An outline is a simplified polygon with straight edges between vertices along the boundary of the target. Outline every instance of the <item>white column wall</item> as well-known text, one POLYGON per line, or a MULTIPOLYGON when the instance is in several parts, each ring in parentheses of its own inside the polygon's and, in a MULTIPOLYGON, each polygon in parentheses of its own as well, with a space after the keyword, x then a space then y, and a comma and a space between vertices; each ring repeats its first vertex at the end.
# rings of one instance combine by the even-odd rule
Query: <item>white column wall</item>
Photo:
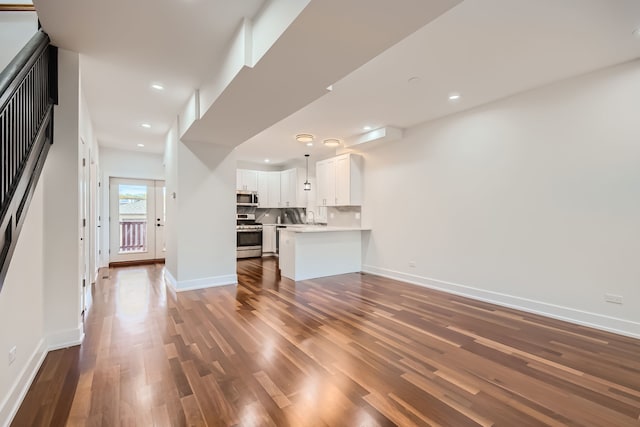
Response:
POLYGON ((178 220, 177 248, 178 274, 177 278, 180 289, 203 287, 236 283, 235 183, 236 177, 236 155, 232 149, 204 143, 185 144, 181 142, 178 145, 178 189, 177 194, 178 220))
POLYGON ((166 271, 169 284, 178 291, 237 283, 236 259, 235 206, 236 154, 233 149, 204 143, 184 143, 177 138, 179 125, 175 123, 167 137, 165 156, 165 168, 168 198, 167 203, 166 239, 167 243, 166 271))
POLYGON ((640 337, 640 265, 637 260, 640 249, 640 128, 639 124, 640 60, 504 99, 480 108, 408 129, 402 141, 390 143, 365 153, 363 224, 373 230, 364 251, 365 270, 557 317, 640 337), (605 292, 624 297, 622 306, 604 301, 605 292))

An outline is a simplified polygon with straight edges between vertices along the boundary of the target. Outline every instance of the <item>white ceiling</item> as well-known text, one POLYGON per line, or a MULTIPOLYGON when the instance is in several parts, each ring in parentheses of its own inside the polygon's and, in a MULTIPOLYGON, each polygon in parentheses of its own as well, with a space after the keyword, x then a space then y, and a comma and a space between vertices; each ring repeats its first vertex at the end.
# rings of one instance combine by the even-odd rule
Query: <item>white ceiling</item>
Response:
MULTIPOLYGON (((363 126, 381 127, 386 126, 407 127, 470 108, 559 80, 640 57, 640 38, 632 36, 632 31, 640 25, 640 0, 466 0, 335 84, 331 92, 239 146, 236 150, 240 159, 252 162, 260 162, 269 157, 272 163, 284 162, 292 157, 301 158, 310 149, 293 140, 296 133, 312 133, 320 140, 331 137, 347 139, 364 133, 363 126), (462 93, 461 101, 450 103, 447 96, 453 92, 462 93), (419 77, 419 82, 409 83, 410 77, 419 77)), ((311 153, 316 159, 327 156, 334 151, 321 148, 317 142, 311 153)))
POLYGON ((135 150, 137 142, 147 145, 142 151, 163 152, 165 136, 178 113, 196 89, 201 86, 209 70, 218 68, 225 56, 226 49, 243 18, 253 18, 264 4, 264 0, 229 1, 225 0, 34 0, 43 27, 57 46, 81 53, 82 85, 87 102, 90 107, 96 136, 101 145, 135 150), (166 87, 161 93, 151 88, 152 83, 160 83, 166 87), (141 128, 142 122, 151 124, 151 129, 141 128))
MULTIPOLYGON (((333 85, 333 91, 251 138, 236 149, 240 160, 259 162, 269 157, 272 164, 280 164, 309 152, 316 158, 329 156, 334 150, 324 148, 317 142, 330 137, 345 139, 361 134, 364 125, 407 127, 565 78, 640 57, 640 39, 630 34, 640 23, 640 0, 466 0, 333 85), (295 134, 301 132, 316 134, 316 143, 312 150, 294 140, 295 134), (446 97, 453 91, 463 94, 460 102, 450 103, 446 97), (407 83, 411 77, 420 77, 416 83, 407 83)), ((101 145, 134 150, 163 152, 165 134, 191 95, 209 78, 208 71, 218 69, 234 33, 243 19, 256 17, 267 2, 262 0, 227 1, 223 0, 83 0, 34 0, 43 26, 58 46, 81 53, 83 90, 90 108, 96 135, 101 145), (163 92, 154 91, 150 84, 158 82, 166 86, 163 92), (152 129, 142 129, 142 122, 151 123, 152 129), (145 143, 144 149, 136 149, 136 143, 145 143)))

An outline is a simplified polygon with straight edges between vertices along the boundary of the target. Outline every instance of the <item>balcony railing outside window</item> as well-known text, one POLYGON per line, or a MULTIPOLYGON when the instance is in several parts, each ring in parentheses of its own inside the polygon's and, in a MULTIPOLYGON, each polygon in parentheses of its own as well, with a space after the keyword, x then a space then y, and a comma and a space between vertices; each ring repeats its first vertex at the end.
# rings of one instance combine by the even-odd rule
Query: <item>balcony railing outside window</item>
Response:
POLYGON ((120 226, 120 239, 119 252, 121 253, 134 252, 146 252, 147 248, 147 221, 135 220, 122 220, 119 222, 120 226))

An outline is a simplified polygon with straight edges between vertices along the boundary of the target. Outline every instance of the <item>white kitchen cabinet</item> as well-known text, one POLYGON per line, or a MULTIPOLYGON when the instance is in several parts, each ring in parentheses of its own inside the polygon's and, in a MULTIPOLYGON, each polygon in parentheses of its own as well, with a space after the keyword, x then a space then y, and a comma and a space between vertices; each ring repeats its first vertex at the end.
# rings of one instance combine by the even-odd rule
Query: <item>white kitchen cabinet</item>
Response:
POLYGON ((318 206, 335 206, 335 158, 330 158, 316 163, 316 168, 317 188, 316 197, 318 206))
POLYGON ((295 205, 296 194, 295 190, 296 174, 296 169, 290 169, 285 171, 281 172, 281 201, 282 207, 294 207, 295 205))
POLYGON ((281 180, 281 172, 277 171, 258 171, 258 186, 259 208, 280 208, 281 192, 280 184, 281 180))
POLYGON ((276 225, 263 225, 263 235, 262 250, 263 254, 270 253, 276 253, 276 225))
POLYGON ((272 172, 268 172, 268 183, 269 205, 270 208, 279 208, 281 205, 281 172, 277 171, 272 172))
POLYGON ((316 165, 317 187, 317 202, 319 206, 357 206, 362 204, 362 160, 361 156, 348 153, 318 162, 316 165))
POLYGON ((262 171, 258 171, 258 196, 259 208, 270 208, 270 204, 268 184, 268 172, 262 171))
POLYGON ((307 207, 307 195, 303 187, 306 178, 304 169, 295 168, 283 171, 257 171, 253 170, 237 169, 237 190, 244 191, 258 191, 259 208, 307 207))
POLYGON ((306 207, 307 203, 307 198, 303 186, 305 179, 304 169, 294 169, 285 170, 281 172, 281 207, 306 207))
POLYGON ((241 169, 237 169, 236 182, 236 189, 242 191, 258 191, 258 171, 252 170, 241 169))

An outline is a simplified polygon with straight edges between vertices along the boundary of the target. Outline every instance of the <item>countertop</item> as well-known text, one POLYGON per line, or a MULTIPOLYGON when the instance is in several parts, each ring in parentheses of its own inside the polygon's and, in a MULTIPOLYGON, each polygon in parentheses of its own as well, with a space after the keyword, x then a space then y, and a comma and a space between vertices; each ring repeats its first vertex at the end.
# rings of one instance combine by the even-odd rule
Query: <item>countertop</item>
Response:
POLYGON ((298 233, 314 233, 329 232, 352 231, 369 231, 371 228, 353 227, 324 226, 318 225, 312 225, 296 224, 292 226, 287 225, 287 231, 298 233))

